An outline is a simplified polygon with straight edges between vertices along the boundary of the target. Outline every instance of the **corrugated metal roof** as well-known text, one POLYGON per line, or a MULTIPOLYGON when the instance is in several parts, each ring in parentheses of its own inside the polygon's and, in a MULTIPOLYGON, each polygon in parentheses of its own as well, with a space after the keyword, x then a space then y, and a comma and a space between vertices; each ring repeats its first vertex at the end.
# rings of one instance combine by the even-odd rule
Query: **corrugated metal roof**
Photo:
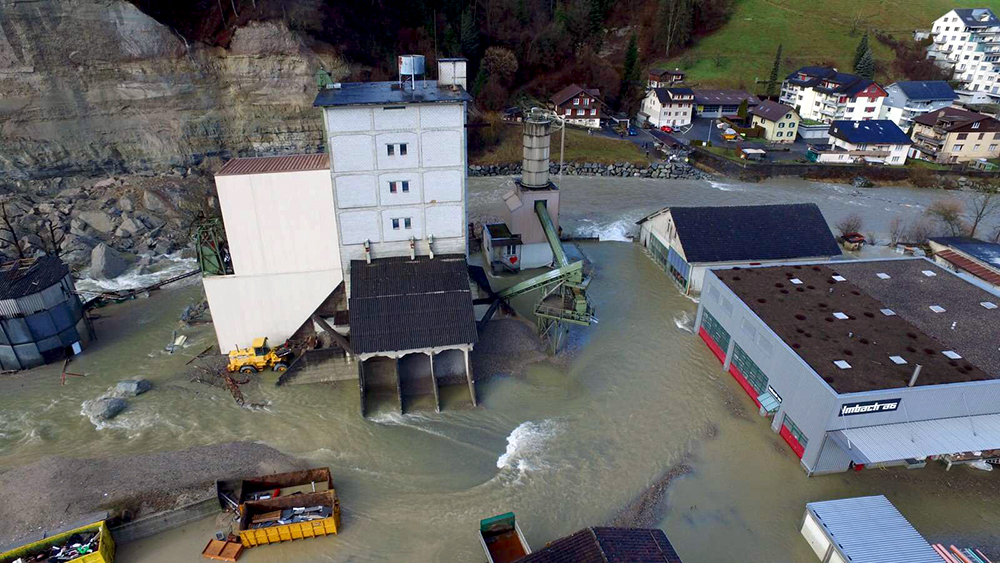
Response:
POLYGON ((326 153, 316 154, 295 155, 262 157, 235 158, 228 161, 215 175, 219 176, 290 172, 324 170, 330 170, 330 156, 326 153))
POLYGON ((883 495, 808 503, 806 506, 841 552, 851 563, 941 563, 941 559, 930 545, 883 495))
POLYGON ((385 352, 476 343, 478 339, 466 260, 463 255, 439 255, 432 260, 424 255, 413 260, 403 257, 377 259, 368 264, 363 260, 351 262, 351 294, 349 302, 352 346, 357 354, 385 352))
POLYGON ((0 265, 0 299, 15 299, 40 292, 57 283, 69 273, 68 267, 58 257, 46 255, 35 259, 24 259, 0 265))
POLYGON ((964 452, 1000 449, 1000 413, 909 422, 846 429, 829 432, 832 437, 847 450, 857 463, 876 463, 964 452))
POLYGON ((680 558, 662 530, 656 529, 599 527, 591 527, 554 541, 542 548, 518 560, 521 563, 682 563, 680 558))
POLYGON ((962 269, 983 280, 995 285, 1000 285, 1000 275, 995 272, 972 260, 962 256, 950 250, 941 250, 936 255, 962 269))

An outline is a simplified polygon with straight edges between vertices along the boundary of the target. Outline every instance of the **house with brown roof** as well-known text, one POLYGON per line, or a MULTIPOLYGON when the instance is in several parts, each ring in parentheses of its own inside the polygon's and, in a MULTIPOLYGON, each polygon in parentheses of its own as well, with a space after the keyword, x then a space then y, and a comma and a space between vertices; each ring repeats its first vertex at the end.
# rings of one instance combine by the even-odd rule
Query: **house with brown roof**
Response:
POLYGON ((605 107, 599 89, 590 89, 585 86, 572 84, 553 95, 550 99, 551 106, 559 115, 564 117, 569 124, 592 128, 599 128, 601 119, 605 115, 601 112, 605 107))
POLYGON ((666 69, 653 69, 649 71, 647 86, 649 88, 668 87, 683 82, 685 73, 676 68, 672 70, 666 69))
POLYGON ((758 126, 764 129, 766 141, 773 143, 791 143, 795 140, 800 119, 796 110, 786 105, 766 100, 747 111, 751 116, 751 126, 758 126))
POLYGON ((909 156, 940 163, 960 163, 984 158, 988 159, 1000 156, 1000 121, 986 115, 953 107, 948 107, 917 117, 913 122, 912 143, 909 156))

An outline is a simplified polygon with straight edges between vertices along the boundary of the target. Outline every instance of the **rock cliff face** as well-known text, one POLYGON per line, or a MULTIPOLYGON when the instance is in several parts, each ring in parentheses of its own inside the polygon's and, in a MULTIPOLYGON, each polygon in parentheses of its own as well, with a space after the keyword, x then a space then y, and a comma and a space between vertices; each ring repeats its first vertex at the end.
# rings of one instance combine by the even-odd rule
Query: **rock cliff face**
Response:
POLYGON ((324 142, 320 113, 311 106, 316 91, 314 73, 324 67, 337 79, 348 74, 346 64, 327 46, 309 43, 279 22, 252 23, 235 31, 227 49, 193 43, 121 0, 40 0, 29 2, 0 1, 0 177, 25 180, 80 174, 102 174, 196 166, 207 158, 317 150, 324 142))

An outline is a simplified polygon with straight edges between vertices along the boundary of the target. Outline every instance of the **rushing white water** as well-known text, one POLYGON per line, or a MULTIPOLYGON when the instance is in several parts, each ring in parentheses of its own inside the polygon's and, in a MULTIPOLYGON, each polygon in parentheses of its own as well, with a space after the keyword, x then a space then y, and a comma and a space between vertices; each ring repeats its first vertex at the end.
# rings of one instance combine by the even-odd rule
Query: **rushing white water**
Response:
POLYGON ((580 220, 583 225, 577 228, 574 234, 581 237, 594 237, 603 242, 608 241, 630 241, 637 230, 635 222, 627 219, 621 219, 606 223, 600 223, 590 220, 580 220))
POLYGON ((134 265, 121 275, 112 279, 97 279, 90 277, 89 273, 76 281, 76 288, 85 298, 90 294, 95 294, 107 291, 118 291, 142 288, 170 278, 193 270, 198 267, 196 258, 182 258, 180 251, 164 256, 145 271, 138 264, 134 265))
POLYGON ((693 324, 694 318, 686 311, 682 311, 680 315, 676 315, 673 319, 676 327, 681 330, 691 333, 693 333, 693 324))
POLYGON ((515 428, 507 438, 507 446, 505 451, 497 460, 496 464, 499 469, 515 469, 521 473, 543 469, 549 467, 544 458, 546 451, 546 443, 560 432, 560 427, 556 421, 547 419, 539 422, 526 421, 515 428))

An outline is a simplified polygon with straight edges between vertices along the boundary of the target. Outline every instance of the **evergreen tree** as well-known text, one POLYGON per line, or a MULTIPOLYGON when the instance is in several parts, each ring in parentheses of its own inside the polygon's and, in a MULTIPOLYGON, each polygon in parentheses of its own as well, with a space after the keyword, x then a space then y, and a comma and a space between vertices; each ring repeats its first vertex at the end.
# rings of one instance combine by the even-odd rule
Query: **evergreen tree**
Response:
POLYGON ((865 53, 870 50, 868 39, 868 35, 866 31, 856 49, 852 67, 855 73, 857 73, 858 66, 861 60, 865 53))
POLYGON ((599 35, 602 29, 605 17, 605 0, 590 0, 589 3, 588 21, 590 34, 597 36, 599 35))
POLYGON ((875 69, 875 60, 871 50, 869 48, 862 56, 854 70, 857 75, 870 80, 874 79, 875 69))
POLYGON ((779 44, 767 86, 766 95, 769 97, 774 96, 777 88, 779 75, 780 71, 782 50, 782 44, 779 44))
POLYGON ((748 113, 748 100, 744 98, 738 108, 737 115, 738 120, 741 124, 745 124, 747 119, 748 113))
POLYGON ((638 58, 638 52, 637 37, 634 32, 630 38, 626 51, 622 74, 622 82, 620 90, 620 95, 621 105, 623 109, 630 110, 634 101, 635 95, 638 89, 641 76, 641 71, 638 58))

